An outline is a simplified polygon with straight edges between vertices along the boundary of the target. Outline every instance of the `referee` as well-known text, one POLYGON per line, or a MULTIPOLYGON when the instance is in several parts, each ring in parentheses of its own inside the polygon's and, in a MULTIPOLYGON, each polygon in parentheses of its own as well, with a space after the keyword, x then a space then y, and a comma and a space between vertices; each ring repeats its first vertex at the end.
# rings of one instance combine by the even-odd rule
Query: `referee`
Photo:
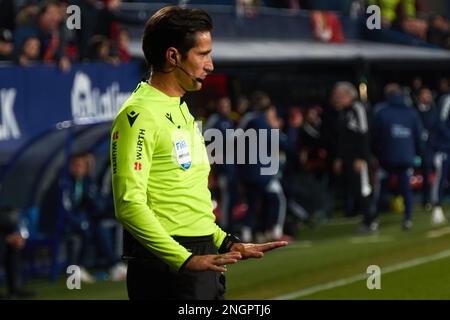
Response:
POLYGON ((224 272, 227 264, 235 263, 241 259, 262 257, 264 252, 288 244, 282 241, 263 244, 243 244, 235 237, 224 232, 215 222, 208 185, 209 163, 203 138, 183 98, 186 92, 200 90, 205 77, 214 70, 211 57, 212 43, 211 37, 212 23, 210 16, 203 10, 182 8, 170 6, 159 10, 146 23, 142 43, 143 51, 147 62, 151 69, 151 76, 148 82, 140 82, 116 117, 111 130, 111 165, 113 190, 116 216, 124 227, 124 258, 128 260, 127 288, 129 298, 133 300, 150 299, 223 299, 225 290, 224 272))

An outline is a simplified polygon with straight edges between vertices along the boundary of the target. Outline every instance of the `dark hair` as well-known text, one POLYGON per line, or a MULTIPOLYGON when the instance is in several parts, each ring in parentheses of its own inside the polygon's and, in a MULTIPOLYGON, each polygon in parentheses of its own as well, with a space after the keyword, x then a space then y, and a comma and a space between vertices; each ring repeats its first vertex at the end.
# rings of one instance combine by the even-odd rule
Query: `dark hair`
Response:
POLYGON ((196 9, 184 8, 173 6, 169 6, 161 9, 154 14, 147 22, 145 26, 142 42, 142 47, 145 58, 149 66, 152 66, 153 70, 160 71, 162 70, 166 61, 165 55, 168 48, 173 47, 179 51, 184 60, 187 56, 188 51, 196 45, 196 33, 201 32, 212 31, 212 20, 208 13, 201 9, 196 9))
POLYGON ((39 7, 39 16, 43 15, 47 11, 49 7, 54 6, 58 7, 62 4, 59 1, 55 0, 49 0, 42 2, 39 7))

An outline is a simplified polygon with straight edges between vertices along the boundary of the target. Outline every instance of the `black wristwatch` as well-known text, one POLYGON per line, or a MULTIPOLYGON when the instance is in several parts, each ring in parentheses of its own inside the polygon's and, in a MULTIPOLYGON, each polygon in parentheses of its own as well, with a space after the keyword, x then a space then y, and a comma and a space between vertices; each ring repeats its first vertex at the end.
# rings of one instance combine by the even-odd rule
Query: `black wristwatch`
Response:
POLYGON ((231 248, 234 243, 241 243, 242 241, 237 237, 231 234, 227 234, 220 247, 218 250, 219 253, 225 253, 230 252, 231 248))

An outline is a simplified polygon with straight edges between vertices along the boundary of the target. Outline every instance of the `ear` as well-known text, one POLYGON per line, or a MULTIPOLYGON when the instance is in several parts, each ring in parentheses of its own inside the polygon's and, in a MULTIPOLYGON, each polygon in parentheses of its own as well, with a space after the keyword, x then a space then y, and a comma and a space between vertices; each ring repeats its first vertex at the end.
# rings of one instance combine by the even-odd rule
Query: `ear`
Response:
POLYGON ((178 64, 178 52, 176 48, 172 47, 171 47, 167 49, 166 54, 166 59, 167 61, 170 65, 175 66, 178 64))

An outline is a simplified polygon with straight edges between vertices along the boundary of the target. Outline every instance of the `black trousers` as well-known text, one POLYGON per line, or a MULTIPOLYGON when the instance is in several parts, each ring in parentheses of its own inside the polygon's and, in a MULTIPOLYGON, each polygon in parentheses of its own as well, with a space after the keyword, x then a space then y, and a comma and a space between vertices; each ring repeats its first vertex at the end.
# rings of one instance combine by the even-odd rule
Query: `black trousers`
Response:
POLYGON ((344 193, 344 209, 346 216, 353 216, 357 215, 358 211, 362 212, 363 218, 363 223, 368 226, 373 222, 374 218, 370 210, 370 195, 364 193, 368 191, 363 189, 368 187, 369 182, 368 167, 364 168, 362 172, 358 172, 354 171, 353 166, 354 159, 349 160, 344 160, 342 180, 344 193))
MULTIPOLYGON (((225 291, 225 276, 220 273, 212 271, 200 272, 193 272, 187 271, 177 272, 169 268, 169 266, 154 255, 149 255, 148 258, 133 258, 128 262, 127 281, 127 285, 128 295, 130 300, 223 300, 225 291)), ((195 255, 217 254, 217 249, 214 244, 212 236, 204 237, 175 237, 173 238, 195 255)))
POLYGON ((15 293, 20 289, 22 285, 21 264, 21 254, 20 250, 7 243, 6 242, 6 236, 0 232, 0 266, 4 266, 6 282, 8 293, 10 295, 15 293))

